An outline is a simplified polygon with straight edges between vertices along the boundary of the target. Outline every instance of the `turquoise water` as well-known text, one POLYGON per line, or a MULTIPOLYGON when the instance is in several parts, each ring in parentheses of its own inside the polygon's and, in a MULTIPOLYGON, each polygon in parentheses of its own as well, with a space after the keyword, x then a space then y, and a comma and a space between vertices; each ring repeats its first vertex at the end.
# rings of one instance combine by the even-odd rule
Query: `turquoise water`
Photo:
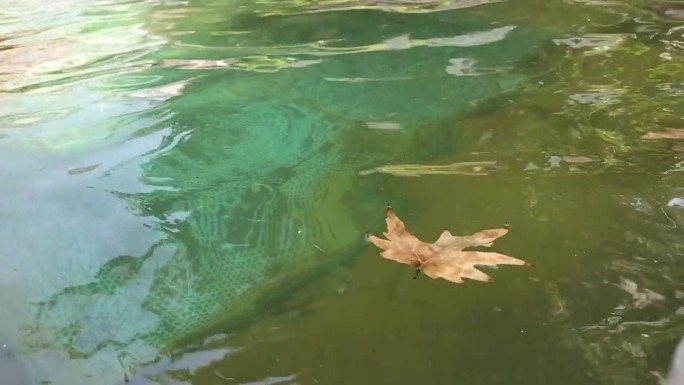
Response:
POLYGON ((547 1, 306 1, 244 2, 190 1, 7 2, 0 12, 0 303, 0 343, 12 352, 3 362, 27 383, 74 384, 234 384, 463 383, 652 384, 664 377, 674 345, 684 331, 681 244, 684 209, 667 203, 684 195, 681 180, 684 144, 676 140, 643 140, 643 134, 682 127, 682 12, 675 3, 547 1), (535 263, 533 268, 503 266, 489 272, 497 283, 467 282, 460 285, 413 275, 413 269, 382 259, 363 234, 383 231, 385 204, 391 203, 417 237, 432 241, 445 227, 460 235, 509 223, 512 229, 493 249, 535 263), (493 161, 481 174, 405 176, 401 164, 437 165, 493 161))

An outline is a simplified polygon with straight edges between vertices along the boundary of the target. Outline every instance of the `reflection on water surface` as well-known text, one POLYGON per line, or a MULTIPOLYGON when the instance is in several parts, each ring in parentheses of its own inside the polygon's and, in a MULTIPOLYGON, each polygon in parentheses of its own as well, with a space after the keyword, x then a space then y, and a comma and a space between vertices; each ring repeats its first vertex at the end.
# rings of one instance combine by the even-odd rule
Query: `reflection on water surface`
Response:
POLYGON ((650 133, 682 128, 681 7, 677 2, 640 2, 384 1, 295 1, 265 2, 108 0, 95 2, 9 2, 0 12, 0 238, 0 305, 9 316, 0 321, 0 340, 9 352, 1 363, 25 383, 80 384, 179 384, 452 383, 457 378, 470 383, 653 384, 665 375, 670 355, 682 332, 682 208, 673 199, 684 198, 680 175, 684 163, 681 139, 650 133), (490 272, 497 284, 459 284, 411 278, 412 272, 378 257, 362 234, 382 230, 386 202, 391 202, 421 239, 447 228, 460 235, 510 222, 512 232, 493 248, 536 263, 532 271, 501 268, 490 272))

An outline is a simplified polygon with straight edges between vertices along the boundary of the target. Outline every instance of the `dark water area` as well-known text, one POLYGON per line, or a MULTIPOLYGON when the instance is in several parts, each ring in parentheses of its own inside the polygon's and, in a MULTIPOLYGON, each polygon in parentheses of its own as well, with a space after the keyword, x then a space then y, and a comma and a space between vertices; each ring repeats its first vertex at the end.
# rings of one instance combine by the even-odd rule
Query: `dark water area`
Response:
POLYGON ((352 1, 73 1, 39 2, 0 1, 0 347, 0 376, 9 373, 18 385, 223 384, 664 384, 672 353, 684 331, 684 121, 684 6, 677 2, 601 1, 352 1), (497 281, 453 283, 414 274, 413 268, 382 258, 364 234, 383 232, 388 202, 417 237, 432 243, 445 228, 459 236, 508 224, 511 231, 490 250, 532 262, 534 267, 508 266, 481 269, 497 281))

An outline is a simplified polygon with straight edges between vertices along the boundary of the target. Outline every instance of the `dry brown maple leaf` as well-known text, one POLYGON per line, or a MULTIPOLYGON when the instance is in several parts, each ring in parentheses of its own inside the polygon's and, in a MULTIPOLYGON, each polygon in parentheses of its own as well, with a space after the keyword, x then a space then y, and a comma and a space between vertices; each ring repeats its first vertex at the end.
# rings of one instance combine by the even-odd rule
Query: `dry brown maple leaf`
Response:
POLYGON ((400 263, 412 265, 417 268, 416 276, 421 271, 426 275, 434 279, 441 278, 457 283, 462 283, 464 278, 488 282, 494 281, 494 279, 476 268, 476 264, 493 266, 501 264, 531 266, 525 261, 501 254, 492 252, 470 251, 463 251, 465 247, 491 246, 495 240, 507 234, 508 230, 503 228, 484 230, 469 236, 454 236, 446 229, 434 243, 425 243, 410 233, 404 224, 396 215, 391 206, 387 206, 387 231, 383 233, 386 239, 380 238, 372 234, 367 234, 367 239, 382 250, 380 256, 400 263))

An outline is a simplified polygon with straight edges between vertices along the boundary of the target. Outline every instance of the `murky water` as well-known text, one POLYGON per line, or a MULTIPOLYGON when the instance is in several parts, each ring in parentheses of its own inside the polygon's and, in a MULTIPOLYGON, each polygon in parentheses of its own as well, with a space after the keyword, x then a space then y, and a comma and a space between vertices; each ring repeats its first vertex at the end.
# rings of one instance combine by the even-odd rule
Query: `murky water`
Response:
POLYGON ((0 368, 22 384, 335 384, 658 384, 665 375, 672 352, 684 329, 684 210, 678 197, 684 198, 684 140, 643 138, 644 134, 684 127, 684 8, 675 2, 599 1, 312 1, 244 2, 227 0, 51 2, 5 0, 0 6, 0 220, 0 368), (422 276, 414 281, 412 268, 380 258, 363 234, 382 231, 388 201, 417 236, 434 240, 444 227, 460 235, 509 223, 512 229, 493 249, 535 263, 533 268, 507 267, 492 270, 496 283, 467 282, 459 285, 422 276), (416 176, 416 165, 442 166, 448 173, 416 176))

